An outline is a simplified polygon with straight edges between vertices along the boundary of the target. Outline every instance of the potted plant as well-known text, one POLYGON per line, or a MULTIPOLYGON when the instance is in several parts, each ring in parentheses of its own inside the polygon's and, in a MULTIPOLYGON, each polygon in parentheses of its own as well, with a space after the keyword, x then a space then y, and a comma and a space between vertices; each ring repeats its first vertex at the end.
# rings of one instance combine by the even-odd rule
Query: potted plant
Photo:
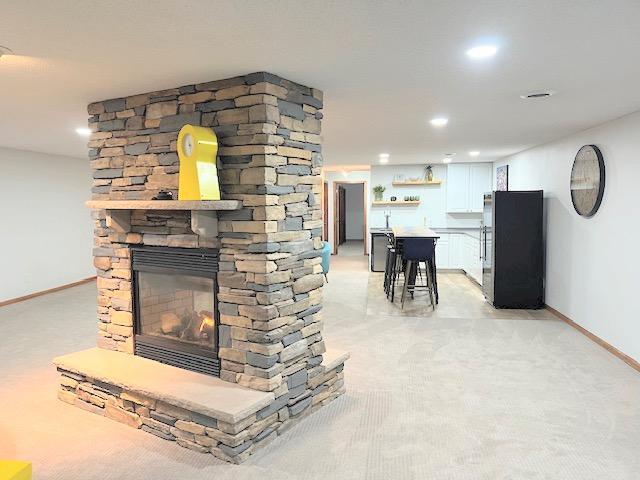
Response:
POLYGON ((375 201, 382 201, 384 190, 385 192, 385 187, 381 185, 378 185, 373 188, 374 197, 375 201))

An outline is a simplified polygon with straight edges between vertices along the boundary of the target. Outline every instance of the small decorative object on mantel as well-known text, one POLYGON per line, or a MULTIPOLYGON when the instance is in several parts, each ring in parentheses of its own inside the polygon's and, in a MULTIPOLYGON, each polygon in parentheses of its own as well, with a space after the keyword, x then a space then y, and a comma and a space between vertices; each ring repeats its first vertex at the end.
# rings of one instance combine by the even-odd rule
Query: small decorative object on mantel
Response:
POLYGON ((425 168, 425 175, 424 175, 427 182, 433 182, 433 172, 432 167, 431 165, 427 165, 425 168))
POLYGON ((384 186, 380 185, 378 185, 373 188, 373 190, 375 201, 380 201, 382 200, 384 191, 386 190, 384 186))
POLYGON ((585 145, 579 149, 575 157, 571 173, 570 182, 571 197, 574 208, 578 214, 584 217, 592 217, 598 210, 603 198, 605 183, 605 167, 602 153, 596 145, 585 145))
POLYGON ((218 150, 217 136, 213 130, 209 128, 185 124, 178 133, 177 148, 180 162, 179 173, 179 185, 178 196, 179 200, 220 200, 220 191, 216 163, 216 157, 218 150))
POLYGON ((161 190, 156 196, 152 197, 152 200, 173 200, 173 194, 171 191, 165 190, 161 190))
POLYGON ((505 165, 496 168, 496 191, 508 191, 508 178, 509 166, 505 165))

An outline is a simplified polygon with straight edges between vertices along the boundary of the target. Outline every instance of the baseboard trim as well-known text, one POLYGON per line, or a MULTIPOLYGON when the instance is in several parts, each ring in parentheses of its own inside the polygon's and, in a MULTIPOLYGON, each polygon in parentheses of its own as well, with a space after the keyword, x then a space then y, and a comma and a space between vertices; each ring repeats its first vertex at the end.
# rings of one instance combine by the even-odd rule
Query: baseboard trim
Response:
POLYGON ((78 281, 49 289, 37 292, 27 295, 7 300, 0 302, 0 307, 3 307, 12 304, 24 301, 44 295, 52 293, 94 281, 96 280, 96 276, 92 276, 78 281))
POLYGON ((545 304, 545 308, 554 315, 605 349, 618 358, 637 371, 640 372, 640 362, 625 354, 610 344, 583 327, 576 323, 568 317, 548 305, 545 304))

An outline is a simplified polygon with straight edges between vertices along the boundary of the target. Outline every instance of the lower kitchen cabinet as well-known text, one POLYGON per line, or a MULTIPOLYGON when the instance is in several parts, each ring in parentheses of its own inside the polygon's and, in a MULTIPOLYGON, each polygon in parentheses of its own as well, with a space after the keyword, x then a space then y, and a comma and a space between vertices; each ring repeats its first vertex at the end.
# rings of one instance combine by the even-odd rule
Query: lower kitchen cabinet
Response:
POLYGON ((464 262, 462 266, 466 273, 477 282, 481 284, 482 282, 482 271, 480 255, 480 240, 464 234, 463 243, 463 254, 464 262))
POLYGON ((480 239, 465 232, 439 232, 440 237, 436 246, 436 266, 440 269, 462 269, 473 279, 481 285, 482 280, 482 266, 480 256, 480 239))
POLYGON ((436 246, 436 267, 440 269, 455 268, 450 266, 450 256, 451 252, 450 245, 450 239, 453 235, 446 233, 441 233, 440 237, 437 241, 436 246))

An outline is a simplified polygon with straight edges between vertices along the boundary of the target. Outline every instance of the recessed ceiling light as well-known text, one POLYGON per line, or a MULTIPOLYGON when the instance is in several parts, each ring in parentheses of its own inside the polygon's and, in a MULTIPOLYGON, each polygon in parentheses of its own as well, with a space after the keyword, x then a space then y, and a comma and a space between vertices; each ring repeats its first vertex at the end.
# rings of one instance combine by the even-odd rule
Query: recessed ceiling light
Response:
POLYGON ((483 59, 493 57, 497 53, 498 47, 494 45, 480 45, 473 47, 466 51, 467 56, 474 59, 483 59))
POLYGON ((448 124, 448 119, 444 117, 437 117, 430 120, 430 124, 435 127, 442 127, 448 124))
POLYGON ((452 159, 452 157, 446 157, 442 159, 442 163, 446 164, 451 163, 452 159))
POLYGON ((476 157, 478 156, 480 152, 478 151, 469 151, 469 156, 476 157))
POLYGON ((552 90, 542 90, 540 91, 535 91, 527 93, 520 95, 520 98, 525 99, 542 99, 547 98, 555 94, 556 92, 552 90))
POLYGON ((85 127, 78 127, 80 128, 76 128, 75 130, 78 135, 84 136, 88 136, 92 133, 90 129, 85 127))
POLYGON ((388 163, 390 155, 387 153, 382 153, 380 154, 379 155, 379 162, 382 163, 388 163))
POLYGON ((13 52, 10 48, 0 45, 0 57, 2 57, 4 55, 9 55, 13 53, 13 52))

